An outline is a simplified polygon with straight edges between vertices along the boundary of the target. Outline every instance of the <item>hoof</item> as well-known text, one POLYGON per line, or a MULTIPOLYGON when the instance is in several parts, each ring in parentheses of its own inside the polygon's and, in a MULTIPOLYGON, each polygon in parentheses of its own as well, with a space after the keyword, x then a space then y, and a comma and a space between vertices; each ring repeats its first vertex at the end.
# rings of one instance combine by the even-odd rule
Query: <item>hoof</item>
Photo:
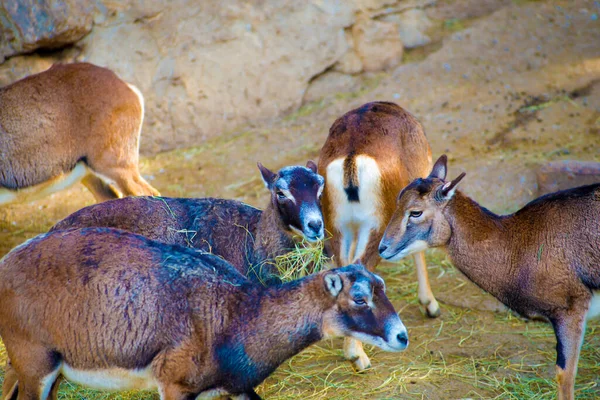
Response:
POLYGON ((358 356, 350 360, 352 363, 354 369, 358 372, 362 372, 370 368, 371 368, 371 363, 369 357, 365 354, 358 356))
POLYGON ((356 340, 357 339, 346 338, 344 342, 344 357, 348 360, 352 362, 354 369, 358 372, 363 371, 371 367, 371 363, 369 358, 364 351, 363 347, 361 342, 356 340))
POLYGON ((440 316, 441 314, 441 310, 437 301, 433 302, 430 302, 426 307, 426 313, 429 318, 436 318, 440 316))

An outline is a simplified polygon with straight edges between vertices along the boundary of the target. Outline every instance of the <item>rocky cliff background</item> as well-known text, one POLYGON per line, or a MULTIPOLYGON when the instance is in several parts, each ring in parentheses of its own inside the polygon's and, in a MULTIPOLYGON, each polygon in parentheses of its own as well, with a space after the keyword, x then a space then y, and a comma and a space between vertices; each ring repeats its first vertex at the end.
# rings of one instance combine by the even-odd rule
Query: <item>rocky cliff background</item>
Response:
POLYGON ((146 114, 140 151, 146 155, 176 148, 197 145, 215 136, 225 134, 240 125, 280 116, 295 110, 301 105, 311 83, 326 71, 336 71, 342 78, 363 72, 373 72, 396 66, 401 62, 404 48, 426 45, 431 40, 423 33, 431 24, 424 10, 434 2, 430 0, 252 0, 182 0, 162 1, 124 0, 1 0, 0 8, 0 87, 23 77, 46 69, 55 62, 86 61, 112 69, 122 78, 140 88, 146 99, 146 114))

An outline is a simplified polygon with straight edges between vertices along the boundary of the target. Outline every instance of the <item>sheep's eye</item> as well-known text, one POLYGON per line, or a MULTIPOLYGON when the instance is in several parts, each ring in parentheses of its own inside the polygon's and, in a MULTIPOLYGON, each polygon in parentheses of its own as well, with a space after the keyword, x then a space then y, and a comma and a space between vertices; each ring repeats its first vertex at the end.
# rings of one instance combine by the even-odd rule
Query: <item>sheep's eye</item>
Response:
POLYGON ((422 211, 411 211, 409 215, 413 218, 417 218, 421 216, 422 215, 422 211))
POLYGON ((366 303, 365 299, 363 298, 356 298, 352 300, 354 301, 356 305, 365 305, 366 303))
POLYGON ((285 200, 287 198, 283 192, 279 191, 277 191, 276 194, 279 200, 285 200))

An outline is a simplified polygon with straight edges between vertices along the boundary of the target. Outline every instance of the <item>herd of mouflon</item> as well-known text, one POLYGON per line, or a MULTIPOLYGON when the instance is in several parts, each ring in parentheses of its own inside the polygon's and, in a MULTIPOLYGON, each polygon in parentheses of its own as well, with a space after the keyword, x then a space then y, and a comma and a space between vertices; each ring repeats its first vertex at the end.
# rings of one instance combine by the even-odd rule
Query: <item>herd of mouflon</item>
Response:
POLYGON ((59 65, 0 89, 0 204, 35 199, 82 181, 99 202, 78 211, 59 222, 49 231, 18 246, 0 260, 0 335, 8 354, 1 399, 56 399, 61 378, 104 390, 157 389, 162 399, 177 400, 226 396, 236 399, 260 399, 254 388, 286 360, 322 338, 344 337, 344 356, 360 371, 372 365, 361 344, 367 343, 388 351, 403 351, 409 344, 408 332, 387 296, 385 281, 374 272, 380 260, 396 261, 412 254, 417 271, 419 300, 430 318, 440 316, 440 307, 431 290, 424 253, 427 248, 444 247, 453 263, 467 278, 524 317, 541 318, 551 323, 556 336, 558 399, 574 399, 574 383, 587 320, 600 313, 600 183, 544 195, 510 215, 495 215, 457 189, 465 174, 448 179, 446 155, 434 161, 422 126, 409 112, 391 102, 369 102, 335 120, 319 155, 319 161, 272 171, 258 163, 259 170, 270 196, 263 211, 234 200, 211 198, 165 198, 141 177, 138 167, 140 133, 145 110, 142 93, 107 69, 85 63, 59 65), (290 282, 282 282, 274 266, 273 259, 292 251, 298 241, 323 241, 333 267, 290 282))

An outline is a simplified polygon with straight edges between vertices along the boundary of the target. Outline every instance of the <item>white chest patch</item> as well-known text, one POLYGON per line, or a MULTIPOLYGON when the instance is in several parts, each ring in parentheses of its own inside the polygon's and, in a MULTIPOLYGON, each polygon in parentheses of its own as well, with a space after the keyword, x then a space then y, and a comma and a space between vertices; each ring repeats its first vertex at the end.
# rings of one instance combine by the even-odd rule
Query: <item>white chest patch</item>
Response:
POLYGON ((84 370, 74 369, 66 364, 62 364, 61 373, 70 381, 95 389, 119 391, 124 390, 136 390, 157 389, 158 383, 154 377, 150 366, 143 369, 130 370, 119 368, 113 368, 101 370, 84 370))
POLYGON ((598 291, 594 291, 593 296, 590 302, 588 310, 586 317, 587 320, 593 319, 599 316, 600 316, 600 292, 598 291))

